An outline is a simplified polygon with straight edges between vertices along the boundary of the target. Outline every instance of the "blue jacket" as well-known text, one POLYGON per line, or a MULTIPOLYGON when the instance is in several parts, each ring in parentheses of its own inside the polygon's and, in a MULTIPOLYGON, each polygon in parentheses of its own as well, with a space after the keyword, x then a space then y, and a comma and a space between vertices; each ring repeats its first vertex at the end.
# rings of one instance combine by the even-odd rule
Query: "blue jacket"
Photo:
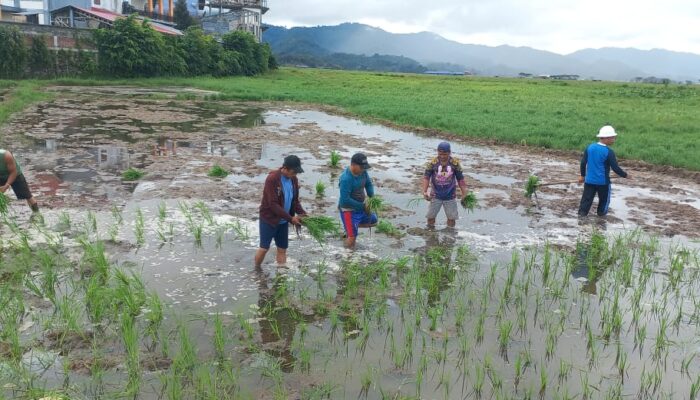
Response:
POLYGON ((610 184, 610 179, 609 175, 611 169, 618 175, 622 177, 627 177, 627 173, 619 167, 614 151, 607 146, 601 143, 593 143, 587 147, 583 154, 580 165, 580 170, 581 176, 585 176, 585 184, 606 185, 610 184))
POLYGON ((371 179, 366 171, 358 176, 354 176, 348 167, 344 170, 339 179, 340 196, 338 206, 341 209, 352 209, 356 211, 364 211, 365 190, 368 197, 374 196, 374 189, 371 179))

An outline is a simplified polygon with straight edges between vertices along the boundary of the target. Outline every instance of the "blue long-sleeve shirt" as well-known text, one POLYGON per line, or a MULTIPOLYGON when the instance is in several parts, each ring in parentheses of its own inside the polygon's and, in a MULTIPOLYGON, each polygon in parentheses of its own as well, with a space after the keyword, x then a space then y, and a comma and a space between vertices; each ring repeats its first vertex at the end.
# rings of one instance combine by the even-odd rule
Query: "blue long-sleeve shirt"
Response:
POLYGON ((374 196, 374 188, 371 179, 366 171, 364 171, 358 176, 353 175, 349 168, 346 168, 339 178, 339 182, 340 196, 338 206, 341 209, 351 209, 357 211, 364 211, 364 206, 365 194, 370 197, 374 196))
POLYGON ((593 143, 587 147, 583 154, 580 165, 580 175, 585 177, 585 183, 589 184, 602 185, 610 184, 610 179, 609 175, 611 169, 618 175, 622 177, 627 177, 627 173, 618 165, 614 151, 607 146, 601 143, 593 143))

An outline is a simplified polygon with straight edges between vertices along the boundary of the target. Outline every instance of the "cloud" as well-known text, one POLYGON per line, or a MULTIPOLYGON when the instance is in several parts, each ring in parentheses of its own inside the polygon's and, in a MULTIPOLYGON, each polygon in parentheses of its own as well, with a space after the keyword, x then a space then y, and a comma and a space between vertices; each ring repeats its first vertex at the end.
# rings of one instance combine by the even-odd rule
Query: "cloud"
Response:
POLYGON ((460 42, 477 44, 526 46, 563 53, 568 53, 583 48, 614 47, 659 48, 700 53, 700 7, 698 0, 667 0, 663 2, 648 0, 594 0, 586 1, 562 0, 555 2, 548 0, 504 0, 476 1, 444 0, 438 3, 414 0, 337 0, 326 2, 306 0, 269 0, 270 11, 264 17, 265 22, 289 27, 294 26, 334 25, 345 22, 360 22, 396 33, 430 31, 460 42))

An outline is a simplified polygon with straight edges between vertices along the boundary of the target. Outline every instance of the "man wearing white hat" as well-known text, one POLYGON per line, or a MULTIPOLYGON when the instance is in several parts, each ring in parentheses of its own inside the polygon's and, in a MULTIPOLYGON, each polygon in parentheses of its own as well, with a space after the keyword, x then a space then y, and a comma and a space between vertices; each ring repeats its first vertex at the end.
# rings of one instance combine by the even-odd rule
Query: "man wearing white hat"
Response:
POLYGON ((610 147, 615 142, 617 134, 612 126, 606 125, 601 128, 598 134, 599 142, 589 145, 584 152, 580 164, 580 171, 579 184, 585 182, 579 209, 578 214, 581 217, 587 216, 592 205, 595 195, 598 194, 598 200, 597 215, 602 216, 607 215, 611 194, 611 184, 609 175, 611 169, 618 175, 625 178, 629 178, 629 175, 623 170, 618 165, 615 154, 610 147))

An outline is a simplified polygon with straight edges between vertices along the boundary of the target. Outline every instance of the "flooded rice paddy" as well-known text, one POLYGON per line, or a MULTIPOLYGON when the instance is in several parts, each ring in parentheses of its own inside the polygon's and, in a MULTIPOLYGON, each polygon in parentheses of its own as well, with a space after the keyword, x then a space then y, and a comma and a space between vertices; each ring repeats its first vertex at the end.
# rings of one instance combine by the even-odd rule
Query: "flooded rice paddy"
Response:
POLYGON ((1 128, 0 144, 17 154, 42 209, 41 217, 30 218, 28 207, 15 199, 2 219, 1 238, 0 398, 37 398, 246 399, 394 398, 449 399, 478 398, 696 398, 700 390, 700 281, 700 182, 648 168, 627 168, 634 179, 614 181, 610 216, 576 219, 580 187, 572 183, 540 188, 536 202, 523 196, 528 175, 537 174, 543 182, 577 180, 577 155, 554 155, 525 148, 489 146, 453 141, 453 153, 464 165, 468 186, 477 193, 479 208, 462 213, 455 229, 447 228, 442 214, 435 229, 425 228, 426 203, 418 201, 422 168, 442 139, 366 123, 304 105, 216 101, 214 93, 180 89, 90 88, 58 87, 56 99, 30 108, 1 128), (254 271, 251 258, 257 246, 257 211, 264 179, 289 154, 298 154, 306 172, 300 176, 302 205, 312 214, 336 216, 338 168, 328 166, 331 151, 341 152, 343 165, 356 150, 368 155, 377 192, 391 205, 379 215, 399 230, 394 236, 363 229, 355 252, 343 250, 341 238, 330 238, 322 246, 305 233, 291 236, 288 265, 278 269, 269 253, 262 271, 254 271), (132 167, 147 173, 137 182, 123 181, 121 173, 132 167), (224 179, 207 176, 214 164, 231 172, 224 179), (326 184, 325 196, 315 194, 317 181, 326 184))

